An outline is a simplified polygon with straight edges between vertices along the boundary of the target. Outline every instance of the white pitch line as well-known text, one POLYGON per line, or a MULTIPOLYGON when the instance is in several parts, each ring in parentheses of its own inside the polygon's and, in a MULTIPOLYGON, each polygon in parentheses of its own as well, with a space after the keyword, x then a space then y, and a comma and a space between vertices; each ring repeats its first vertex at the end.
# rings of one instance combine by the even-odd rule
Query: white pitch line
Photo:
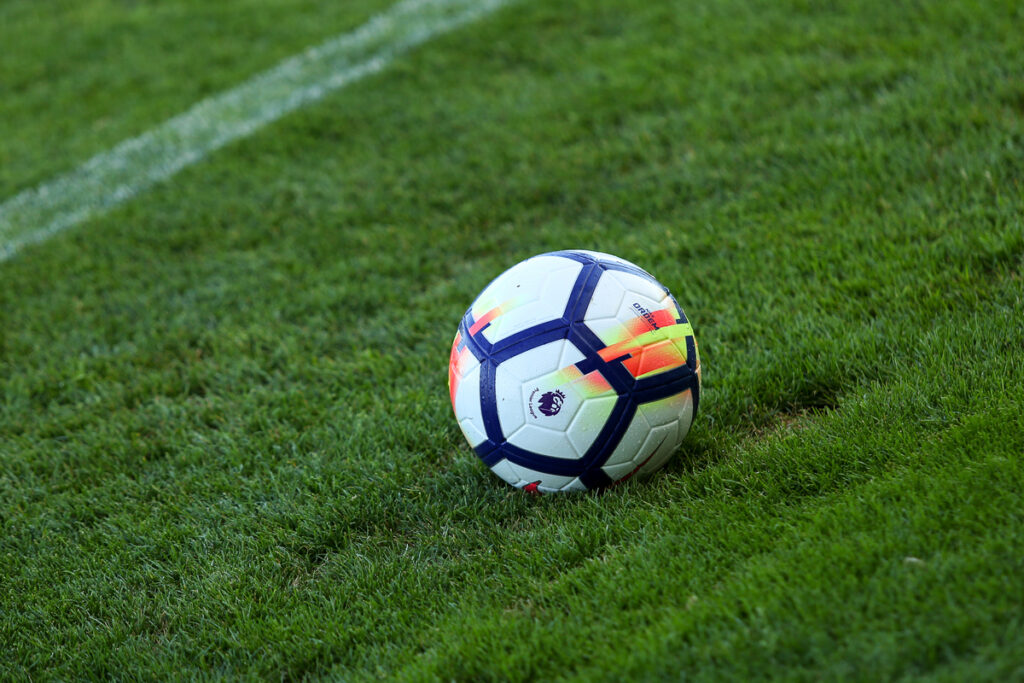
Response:
POLYGON ((225 145, 247 135, 282 116, 366 76, 382 71, 399 55, 443 33, 462 26, 508 3, 511 0, 403 0, 353 31, 334 38, 287 59, 234 88, 201 101, 187 111, 142 134, 93 157, 74 170, 18 194, 0 204, 0 262, 6 261, 27 245, 37 243, 129 199, 225 145))

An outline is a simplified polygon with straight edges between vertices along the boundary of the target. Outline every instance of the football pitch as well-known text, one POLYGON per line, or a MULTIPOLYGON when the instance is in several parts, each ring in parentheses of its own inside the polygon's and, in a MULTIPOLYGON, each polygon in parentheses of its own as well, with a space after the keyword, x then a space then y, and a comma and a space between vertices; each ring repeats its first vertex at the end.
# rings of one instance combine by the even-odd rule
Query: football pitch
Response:
POLYGON ((0 679, 203 678, 461 680, 1022 680, 1024 671, 1024 6, 1017 2, 542 0, 241 0, 237 1, 5 0, 0 18, 0 679), (656 475, 596 494, 529 496, 494 477, 467 445, 454 418, 446 384, 449 349, 465 307, 497 274, 526 257, 563 248, 607 251, 643 266, 670 288, 693 324, 704 372, 699 414, 676 456, 656 475))

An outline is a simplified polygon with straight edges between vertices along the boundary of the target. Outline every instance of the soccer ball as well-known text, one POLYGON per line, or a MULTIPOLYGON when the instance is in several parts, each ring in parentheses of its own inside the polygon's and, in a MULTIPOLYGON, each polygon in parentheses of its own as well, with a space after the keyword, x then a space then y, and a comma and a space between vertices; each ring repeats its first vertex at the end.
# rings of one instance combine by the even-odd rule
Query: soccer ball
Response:
POLYGON ((486 465, 506 482, 532 492, 572 491, 599 488, 659 469, 673 455, 688 431, 699 405, 700 367, 693 329, 671 293, 648 273, 632 263, 604 253, 574 250, 541 254, 513 266, 489 284, 464 315, 452 345, 449 368, 449 390, 454 411, 463 434, 486 465))

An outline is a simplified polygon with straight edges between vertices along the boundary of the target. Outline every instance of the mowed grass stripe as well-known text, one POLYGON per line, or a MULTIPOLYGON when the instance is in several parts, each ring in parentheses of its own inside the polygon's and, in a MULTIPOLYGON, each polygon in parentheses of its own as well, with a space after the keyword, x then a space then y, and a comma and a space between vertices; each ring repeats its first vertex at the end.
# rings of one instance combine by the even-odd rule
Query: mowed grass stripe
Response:
POLYGON ((5 261, 27 245, 41 241, 135 195, 205 157, 209 153, 252 132, 298 108, 323 98, 326 94, 386 67, 396 56, 444 32, 454 29, 502 6, 507 0, 404 0, 356 30, 340 36, 289 59, 229 91, 203 101, 151 131, 124 142, 109 151, 92 158, 76 170, 0 203, 0 262, 5 261))

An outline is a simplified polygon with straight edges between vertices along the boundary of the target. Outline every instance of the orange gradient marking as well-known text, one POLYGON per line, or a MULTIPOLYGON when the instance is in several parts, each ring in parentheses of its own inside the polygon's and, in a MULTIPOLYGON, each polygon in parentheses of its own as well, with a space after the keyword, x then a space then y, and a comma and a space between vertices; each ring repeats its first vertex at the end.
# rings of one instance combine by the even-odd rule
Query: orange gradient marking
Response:
POLYGON ((636 378, 641 377, 668 368, 677 367, 686 363, 686 354, 674 345, 673 340, 666 340, 643 347, 632 353, 630 357, 623 362, 624 367, 636 378))
POLYGON ((452 345, 450 356, 449 369, 449 384, 450 396, 453 408, 455 408, 455 400, 462 375, 462 372, 471 353, 468 347, 463 347, 460 352, 458 348, 462 340, 461 333, 457 333, 452 345))
POLYGON ((646 333, 660 329, 671 327, 677 324, 674 312, 667 309, 662 309, 653 312, 649 312, 647 316, 640 315, 615 328, 602 332, 601 336, 611 345, 634 339, 646 333))
POLYGON ((601 373, 595 370, 579 379, 579 382, 584 394, 589 397, 595 396, 612 391, 612 387, 601 373))
POLYGON ((659 310, 644 316, 638 316, 624 325, 623 330, 627 338, 602 349, 598 352, 603 361, 610 362, 618 358, 626 357, 623 361, 624 367, 636 378, 685 364, 687 360, 685 339, 692 334, 692 327, 687 323, 677 324, 672 313, 667 310, 659 310), (657 326, 652 329, 651 318, 657 326))
POLYGON ((483 314, 469 329, 469 334, 474 337, 478 332, 489 324, 498 316, 504 312, 504 305, 499 305, 483 314))
POLYGON ((571 365, 557 371, 553 377, 555 386, 570 386, 584 398, 591 398, 612 391, 612 387, 600 372, 595 370, 583 375, 576 365, 571 365))

